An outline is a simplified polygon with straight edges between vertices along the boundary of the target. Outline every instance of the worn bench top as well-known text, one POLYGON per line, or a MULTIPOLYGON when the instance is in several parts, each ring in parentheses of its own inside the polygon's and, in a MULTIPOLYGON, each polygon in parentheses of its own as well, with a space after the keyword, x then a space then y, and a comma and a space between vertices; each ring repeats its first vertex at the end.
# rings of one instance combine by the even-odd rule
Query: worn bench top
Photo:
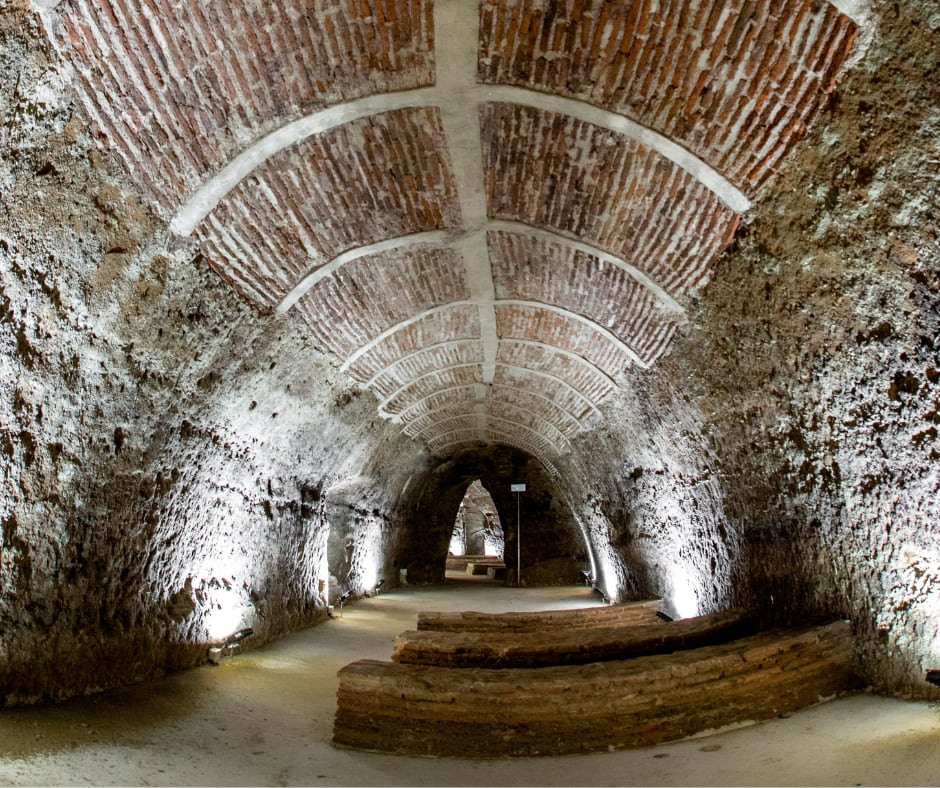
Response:
POLYGON ((375 751, 431 756, 483 758, 566 754, 651 745, 734 723, 765 719, 789 712, 854 688, 856 679, 851 628, 846 621, 824 626, 764 633, 724 644, 635 659, 532 669, 454 668, 362 660, 340 670, 333 743, 375 751))
POLYGON ((533 630, 550 626, 556 629, 564 627, 577 628, 618 625, 632 623, 653 623, 659 620, 656 614, 661 609, 661 600, 657 599, 630 604, 532 612, 483 613, 471 611, 453 613, 435 612, 418 612, 417 627, 418 631, 450 631, 481 632, 533 630))
POLYGON ((622 659, 713 644, 753 634, 756 628, 752 617, 744 609, 732 609, 713 614, 671 622, 642 623, 573 628, 556 626, 549 622, 539 628, 520 631, 461 632, 447 631, 406 631, 396 638, 392 658, 395 662, 456 667, 540 667, 622 659))

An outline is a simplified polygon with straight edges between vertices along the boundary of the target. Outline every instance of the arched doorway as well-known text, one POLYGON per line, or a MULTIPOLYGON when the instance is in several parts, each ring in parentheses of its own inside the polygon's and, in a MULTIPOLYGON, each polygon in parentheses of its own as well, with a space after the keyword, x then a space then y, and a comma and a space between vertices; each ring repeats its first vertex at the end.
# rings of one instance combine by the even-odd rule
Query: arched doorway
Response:
POLYGON ((505 547, 505 538, 497 509, 492 497, 479 478, 468 485, 457 512, 451 537, 445 568, 450 574, 459 572, 488 577, 495 580, 503 580, 505 576, 503 558, 505 547))
POLYGON ((399 506, 393 560, 410 584, 436 583, 444 581, 447 556, 459 510, 469 485, 478 479, 491 496, 504 533, 504 554, 511 557, 504 576, 509 585, 516 585, 517 525, 517 502, 510 485, 525 482, 528 490, 522 497, 521 511, 528 537, 521 541, 522 585, 561 585, 581 582, 581 570, 587 559, 587 547, 584 537, 555 481, 535 458, 514 448, 503 446, 482 446, 439 461, 411 483, 399 506))

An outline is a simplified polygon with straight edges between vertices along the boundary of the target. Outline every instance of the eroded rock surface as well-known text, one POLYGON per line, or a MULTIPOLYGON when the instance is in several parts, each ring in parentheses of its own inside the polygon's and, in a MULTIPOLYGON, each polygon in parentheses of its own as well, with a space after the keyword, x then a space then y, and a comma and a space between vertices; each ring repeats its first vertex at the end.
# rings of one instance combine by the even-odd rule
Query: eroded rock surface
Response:
POLYGON ((557 583, 588 566, 608 594, 622 600, 661 595, 673 611, 687 616, 740 604, 771 624, 835 615, 852 619, 866 679, 883 691, 937 698, 922 672, 940 661, 940 534, 938 530, 940 351, 940 8, 931 0, 876 5, 868 47, 840 79, 827 107, 748 215, 705 288, 695 297, 676 343, 651 370, 625 372, 623 386, 604 406, 604 424, 577 439, 552 473, 519 450, 489 448, 437 459, 377 413, 377 404, 314 347, 299 320, 252 306, 221 281, 193 244, 173 237, 97 139, 70 90, 69 71, 52 51, 26 0, 0 0, 0 425, 0 697, 3 704, 55 699, 140 679, 201 662, 208 644, 250 624, 257 643, 320 620, 337 592, 365 593, 383 576, 390 586, 406 568, 409 582, 439 581, 457 508, 468 484, 480 477, 492 494, 513 556, 515 503, 507 483, 527 478, 527 517, 537 538, 523 540, 523 578, 557 583))

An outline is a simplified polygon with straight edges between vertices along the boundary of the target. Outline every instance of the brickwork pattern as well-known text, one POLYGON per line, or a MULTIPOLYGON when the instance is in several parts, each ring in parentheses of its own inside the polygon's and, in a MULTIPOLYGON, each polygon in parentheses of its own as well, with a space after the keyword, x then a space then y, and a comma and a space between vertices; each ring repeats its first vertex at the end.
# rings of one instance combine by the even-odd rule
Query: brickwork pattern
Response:
POLYGON ((423 231, 460 227, 460 217, 453 174, 443 153, 443 133, 436 108, 393 111, 352 122, 299 143, 269 160, 233 189, 194 233, 215 269, 248 296, 262 303, 275 303, 309 272, 349 249, 423 231))
POLYGON ((55 42, 75 67, 79 82, 79 96, 90 119, 168 218, 209 176, 262 134, 312 111, 368 95, 420 87, 433 83, 432 3, 428 0, 371 0, 368 4, 335 0, 245 0, 239 3, 173 0, 67 0, 56 9, 61 22, 55 42))
POLYGON ((490 84, 511 84, 582 100, 627 116, 683 144, 741 188, 752 193, 766 181, 791 145, 799 139, 823 98, 832 88, 837 70, 847 56, 857 32, 855 24, 829 4, 815 0, 782 0, 771 2, 740 0, 579 0, 551 4, 536 0, 484 0, 481 5, 480 81, 490 84))
POLYGON ((298 302, 297 309, 308 326, 312 337, 318 344, 339 358, 344 358, 390 327, 427 309, 465 299, 468 295, 464 277, 464 270, 458 255, 451 249, 416 248, 405 250, 399 249, 362 258, 344 266, 332 276, 320 281, 298 302))
POLYGON ((453 343, 432 345, 384 368, 371 386, 371 390, 380 398, 388 397, 399 388, 433 371, 456 366, 464 366, 471 363, 482 365, 483 360, 479 338, 475 337, 453 343))
POLYGON ((472 306, 454 304, 452 308, 426 316, 384 339, 350 366, 349 371, 352 376, 361 381, 367 381, 405 356, 432 345, 449 340, 479 340, 480 335, 479 316, 478 310, 472 306))
POLYGON ((484 145, 484 158, 490 218, 522 222, 582 240, 628 262, 649 275, 674 297, 680 297, 704 284, 711 261, 731 241, 740 217, 721 203, 717 196, 672 162, 630 138, 561 114, 515 105, 491 102, 481 111, 484 145))
POLYGON ((494 383, 507 386, 514 386, 521 389, 538 391, 580 420, 586 417, 592 410, 593 402, 566 381, 553 377, 548 373, 497 363, 494 383))
MULTIPOLYGON (((504 402, 487 402, 487 420, 497 426, 506 427, 511 432, 514 425, 522 426, 547 437, 558 450, 569 447, 571 436, 566 434, 551 422, 546 420, 534 409, 514 406, 504 402)), ((451 408, 446 408, 422 419, 423 425, 420 429, 410 428, 406 430, 411 436, 427 437, 424 433, 436 434, 453 429, 456 424, 464 426, 478 426, 475 413, 467 410, 465 406, 455 406, 451 408)))
POLYGON ((497 330, 500 337, 525 340, 537 340, 577 354, 615 378, 632 364, 630 357, 624 350, 609 340, 599 331, 571 317, 550 311, 537 305, 499 304, 497 308, 497 330))
POLYGON ((595 368, 583 362, 542 347, 535 347, 517 342, 501 341, 498 350, 497 361, 510 365, 550 374, 565 380, 596 405, 601 403, 611 395, 614 389, 614 385, 595 368))
MULTIPOLYGON (((440 239, 377 251, 368 247, 430 231, 462 234, 460 153, 450 149, 441 113, 454 109, 422 98, 422 106, 343 116, 288 146, 258 154, 257 165, 220 197, 194 203, 209 212, 194 224, 193 238, 211 267, 248 300, 264 310, 292 307, 318 348, 332 356, 431 447, 472 445, 481 439, 510 443, 545 457, 564 450, 572 436, 592 427, 631 363, 652 364, 667 351, 682 322, 676 310, 707 282, 713 262, 731 240, 741 218, 694 175, 630 136, 557 112, 497 101, 468 102, 468 120, 480 124, 487 217, 520 228, 484 227, 495 295, 496 375, 482 390, 493 344, 487 309, 467 300, 488 291, 477 263, 440 239), (299 296, 299 290, 318 269, 325 275, 299 296)), ((228 164, 268 134, 300 118, 365 97, 397 96, 435 85, 434 15, 447 9, 428 0, 255 0, 218 4, 197 0, 66 0, 43 12, 52 42, 76 73, 76 95, 101 142, 126 168, 164 219, 169 219, 228 164)), ((749 194, 756 194, 819 107, 856 38, 856 26, 830 5, 816 0, 480 0, 478 64, 470 80, 566 97, 634 120, 685 147, 749 194)))
POLYGON ((472 445, 480 442, 498 444, 506 444, 521 448, 538 457, 551 457, 560 454, 559 448, 538 433, 525 428, 501 426, 499 428, 493 427, 486 428, 481 435, 477 430, 467 430, 461 429, 439 433, 428 444, 430 450, 440 453, 459 445, 472 445))
POLYGON ((527 409, 541 416, 568 435, 575 435, 592 422, 591 414, 585 415, 580 407, 576 412, 568 410, 551 397, 549 393, 540 388, 528 389, 521 389, 516 386, 510 386, 497 381, 488 388, 486 401, 489 408, 499 411, 504 403, 511 408, 527 409))
MULTIPOLYGON (((488 386, 485 400, 486 412, 506 418, 518 420, 518 413, 528 413, 541 423, 550 425, 570 439, 580 431, 581 425, 577 419, 551 400, 538 393, 517 388, 498 385, 488 386)), ((434 410, 425 411, 413 416, 405 429, 411 436, 427 430, 440 420, 453 416, 462 415, 472 412, 475 402, 472 398, 450 403, 434 410)))
POLYGON ((664 311, 655 296, 623 270, 576 250, 514 234, 490 233, 490 247, 497 298, 503 299, 533 300, 555 305, 589 318, 613 333, 632 349, 644 363, 651 364, 666 350, 676 330, 676 317, 664 311))
POLYGON ((482 382, 482 365, 475 363, 465 365, 448 367, 433 371, 412 381, 391 400, 387 404, 385 410, 390 413, 397 414, 416 401, 422 400, 439 390, 462 385, 470 385, 476 382, 482 382))

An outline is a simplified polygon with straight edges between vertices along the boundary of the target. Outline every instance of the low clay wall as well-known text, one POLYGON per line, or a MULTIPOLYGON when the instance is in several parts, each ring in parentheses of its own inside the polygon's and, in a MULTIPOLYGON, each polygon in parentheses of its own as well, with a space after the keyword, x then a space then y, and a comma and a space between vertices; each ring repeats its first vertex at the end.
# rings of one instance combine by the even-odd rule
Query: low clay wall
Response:
POLYGON ((752 634, 757 630, 753 618, 744 609, 734 609, 679 621, 605 626, 558 628, 551 622, 538 629, 510 632, 405 631, 396 640, 392 657, 394 662, 452 667, 529 668, 624 659, 717 644, 752 634))
POLYGON ((616 626, 651 623, 661 620, 656 615, 661 607, 661 600, 652 600, 639 603, 612 606, 533 612, 513 612, 490 614, 468 611, 453 613, 419 612, 417 627, 419 631, 490 632, 520 632, 542 629, 548 626, 555 628, 584 628, 598 626, 616 626))
POLYGON ((334 744, 367 750, 414 755, 481 758, 567 754, 651 745, 734 723, 769 718, 804 707, 853 688, 856 683, 851 628, 846 621, 820 627, 765 633, 725 644, 669 654, 583 665, 532 669, 451 668, 362 660, 340 670, 334 744))

